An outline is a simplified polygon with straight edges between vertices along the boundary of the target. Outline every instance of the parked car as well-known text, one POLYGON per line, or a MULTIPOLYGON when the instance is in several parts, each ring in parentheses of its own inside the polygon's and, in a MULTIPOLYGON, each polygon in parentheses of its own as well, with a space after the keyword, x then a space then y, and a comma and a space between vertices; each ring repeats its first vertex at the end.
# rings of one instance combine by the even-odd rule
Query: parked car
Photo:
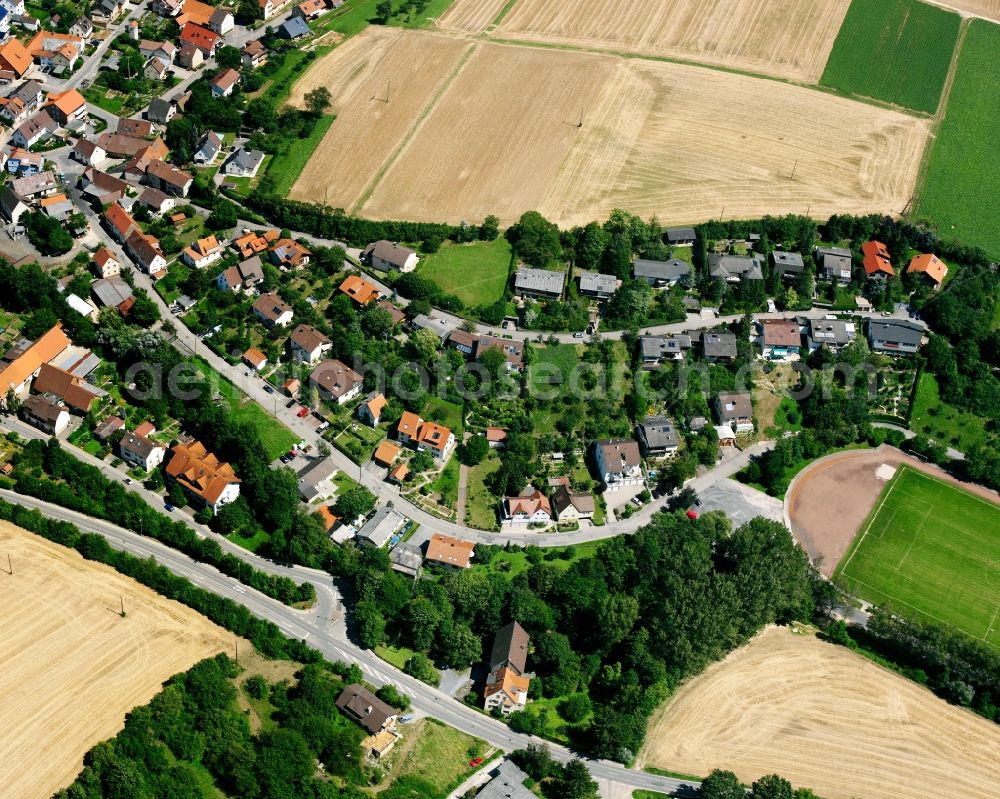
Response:
POLYGON ((298 418, 303 418, 309 414, 309 410, 308 407, 303 407, 297 414, 298 418))
POLYGON ((584 338, 584 333, 582 332, 576 332, 572 335, 574 339, 580 339, 584 338))
POLYGON ((472 767, 477 767, 481 765, 484 761, 484 757, 476 757, 469 761, 469 765, 472 767))
POLYGON ((268 384, 264 385, 264 389, 267 393, 272 394, 274 393, 274 389, 268 384))
POLYGON ((125 477, 123 481, 125 485, 129 485, 132 483, 132 479, 128 477, 125 477))
POLYGON ((297 403, 296 402, 293 398, 286 403, 285 407, 286 409, 290 408, 297 403))
POLYGON ((175 510, 173 504, 168 501, 164 503, 164 507, 167 512, 175 510))

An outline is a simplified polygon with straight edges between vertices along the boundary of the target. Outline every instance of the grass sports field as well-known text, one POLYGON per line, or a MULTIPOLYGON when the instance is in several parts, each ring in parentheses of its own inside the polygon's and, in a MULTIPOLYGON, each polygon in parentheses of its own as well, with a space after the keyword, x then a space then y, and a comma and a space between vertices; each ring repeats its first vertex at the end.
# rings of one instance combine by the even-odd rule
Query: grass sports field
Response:
POLYGON ((993 257, 1000 257, 1000 227, 995 223, 1000 214, 1000 200, 996 188, 1000 183, 1000 160, 997 156, 997 119, 995 111, 1000 107, 1000 72, 995 64, 1000 49, 1000 25, 973 19, 968 28, 950 95, 946 114, 931 145, 925 174, 916 207, 918 217, 933 220, 943 236, 951 236, 982 247, 993 257))
POLYGON ((905 466, 897 471, 834 577, 851 592, 876 603, 890 602, 896 609, 951 624, 975 638, 1000 647, 1000 629, 996 628, 1000 603, 1000 507, 905 466))
POLYGON ((822 85, 850 94, 877 99, 927 113, 936 113, 959 32, 960 18, 958 14, 914 0, 853 0, 820 81, 822 85))
POLYGON ((469 306, 493 304, 502 297, 507 281, 511 258, 511 246, 502 236, 491 242, 479 242, 457 245, 445 243, 437 253, 423 257, 417 270, 420 275, 433 280, 445 291, 458 297, 469 306))

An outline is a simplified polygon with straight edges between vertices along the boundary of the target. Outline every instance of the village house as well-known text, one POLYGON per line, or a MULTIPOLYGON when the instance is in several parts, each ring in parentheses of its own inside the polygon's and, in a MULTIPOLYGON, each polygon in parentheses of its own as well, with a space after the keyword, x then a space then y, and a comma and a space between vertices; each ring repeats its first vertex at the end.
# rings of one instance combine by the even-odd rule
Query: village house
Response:
POLYGON ((326 0, 305 0, 297 5, 291 12, 294 17, 299 17, 306 21, 313 21, 330 10, 326 3, 326 0))
POLYGON ((124 317, 128 314, 135 302, 131 287, 119 276, 115 275, 107 278, 99 278, 91 283, 91 292, 99 304, 103 307, 113 307, 124 317))
POLYGON ((265 158, 265 153, 259 150, 252 150, 242 147, 235 151, 223 165, 223 173, 230 176, 237 177, 252 178, 256 176, 265 158))
POLYGON ((742 256, 711 253, 708 257, 708 264, 709 274, 712 278, 732 283, 738 283, 742 280, 764 280, 764 264, 758 256, 742 256))
POLYGON ((378 426, 383 411, 388 401, 381 392, 372 392, 358 408, 357 414, 359 419, 374 428, 378 426))
POLYGON ((397 272, 404 273, 413 271, 418 263, 417 253, 413 250, 386 240, 381 240, 370 244, 363 250, 361 256, 362 262, 383 272, 397 272))
POLYGON ((27 398, 22 405, 21 412, 23 417, 26 422, 48 434, 56 436, 61 435, 70 424, 71 418, 67 408, 55 399, 40 395, 34 395, 27 398))
POLYGON ((336 705, 341 712, 369 734, 362 742, 362 749, 376 757, 382 757, 390 751, 400 736, 395 727, 398 711, 380 699, 362 685, 356 683, 346 687, 336 701, 336 705))
POLYGON ((99 278, 107 278, 119 275, 121 268, 121 264, 107 247, 101 246, 95 253, 93 257, 93 262, 95 266, 95 272, 99 278))
POLYGON ((342 282, 338 289, 360 305, 365 305, 379 298, 380 294, 379 290, 374 286, 357 275, 349 274, 342 282))
POLYGON ((46 111, 41 111, 21 124, 15 131, 11 137, 11 143, 21 148, 28 149, 52 136, 59 127, 46 111))
POLYGON ((52 171, 46 171, 14 179, 8 184, 15 194, 26 203, 36 202, 45 197, 51 196, 59 192, 60 184, 56 181, 52 171))
POLYGON ((310 30, 305 20, 300 17, 291 17, 280 25, 277 31, 277 35, 283 38, 293 41, 306 36, 310 34, 310 30))
POLYGON ((823 279, 842 285, 850 283, 852 275, 852 259, 850 250, 836 247, 815 247, 814 252, 814 259, 817 265, 817 274, 823 279))
POLYGON ((419 548, 413 544, 399 543, 389 551, 390 568, 409 577, 415 578, 419 576, 423 562, 423 556, 419 548))
POLYGON ((362 376, 340 361, 335 359, 329 359, 321 362, 311 373, 309 379, 311 385, 317 388, 321 397, 334 401, 339 405, 345 404, 359 395, 362 385, 362 376))
POLYGON ((263 266, 259 256, 252 257, 224 270, 219 275, 216 280, 216 285, 220 290, 234 293, 251 291, 264 280, 263 266))
POLYGON ((197 268, 203 268, 213 263, 221 258, 223 249, 214 235, 198 239, 191 246, 184 248, 181 254, 181 259, 190 266, 197 268))
POLYGON ((129 187, 127 183, 115 176, 102 171, 94 167, 87 167, 79 177, 78 185, 83 196, 87 198, 92 206, 97 209, 107 206, 113 207, 127 194, 129 187))
POLYGON ((682 260, 672 259, 665 261, 642 259, 636 259, 633 263, 633 277, 637 279, 643 279, 651 286, 655 288, 669 287, 681 282, 687 283, 690 278, 692 269, 690 264, 682 260))
POLYGON ((151 235, 143 234, 141 230, 136 229, 128 237, 125 242, 125 250, 144 272, 157 279, 166 273, 167 262, 160 248, 158 240, 151 235))
POLYGON ((45 363, 40 366, 31 387, 34 392, 55 397, 62 401, 71 412, 81 416, 89 413, 106 393, 89 384, 82 378, 51 363, 45 363))
POLYGON ((691 227, 671 227, 665 231, 668 243, 672 246, 687 246, 692 245, 696 242, 697 234, 695 229, 691 227))
POLYGON ((514 294, 521 297, 544 299, 558 299, 562 296, 565 279, 565 273, 561 271, 553 271, 522 266, 517 269, 515 279, 514 294))
POLYGON ((529 486, 517 497, 504 497, 501 502, 501 519, 504 524, 515 525, 549 525, 553 519, 551 504, 547 496, 539 490, 529 486))
POLYGON ((40 83, 33 80, 23 82, 17 89, 5 97, 0 98, 0 118, 4 119, 12 126, 17 125, 26 119, 40 107, 43 97, 42 87, 40 83))
POLYGON ((123 9, 122 0, 99 0, 91 6, 91 17, 94 24, 101 27, 108 27, 110 23, 120 15, 123 9))
POLYGON ((255 316, 268 328, 284 327, 291 323, 294 314, 292 308, 275 293, 270 292, 260 296, 253 304, 252 309, 255 316))
POLYGON ((242 356, 242 362, 247 366, 257 372, 261 372, 266 368, 268 361, 266 355, 257 348, 251 347, 244 352, 242 356))
POLYGON ((481 359, 484 353, 492 349, 498 350, 504 355, 506 362, 505 369, 510 373, 520 373, 524 365, 523 343, 512 339, 502 339, 491 336, 485 335, 480 337, 476 343, 475 352, 475 357, 477 361, 481 359))
POLYGON ((239 80, 239 73, 234 69, 230 68, 222 71, 210 82, 212 96, 217 98, 230 96, 239 80))
POLYGON ((146 437, 138 435, 134 432, 129 432, 124 435, 119 443, 119 453, 122 459, 131 466, 140 468, 147 473, 161 464, 165 458, 166 448, 146 437))
POLYGON ((162 98, 154 98, 150 103, 146 112, 147 120, 155 124, 166 125, 173 118, 177 111, 176 105, 170 100, 162 98))
POLYGON ((925 331, 919 324, 906 320, 884 319, 869 319, 868 324, 868 338, 871 348, 875 352, 893 355, 908 355, 916 353, 922 344, 925 331))
POLYGON ((8 38, 0 47, 0 78, 6 83, 22 78, 32 65, 31 55, 19 40, 15 38, 8 38))
POLYGON ((571 489, 569 478, 564 476, 549 479, 548 484, 553 490, 550 498, 550 502, 555 519, 561 523, 577 521, 592 520, 595 512, 595 501, 592 494, 575 492, 571 489))
POLYGON ((76 141, 71 152, 71 157, 75 160, 87 166, 94 167, 102 164, 107 157, 105 150, 98 144, 83 137, 79 137, 76 141))
POLYGON ((31 212, 31 207, 21 200, 9 186, 5 186, 0 191, 0 212, 6 222, 16 225, 24 214, 31 212))
POLYGON ((300 323, 292 333, 289 340, 290 344, 290 351, 293 362, 302 363, 311 365, 319 361, 325 353, 332 349, 332 341, 324 334, 311 325, 300 323))
POLYGON ((104 223, 106 228, 112 236, 118 243, 123 244, 127 238, 133 231, 137 229, 137 225, 132 217, 119 205, 116 203, 109 206, 106 210, 104 216, 104 223))
POLYGON ((70 347, 72 343, 62 328, 62 323, 57 323, 39 338, 22 349, 18 355, 12 359, 7 355, 8 363, 0 368, 0 403, 4 402, 8 392, 12 392, 17 397, 21 399, 26 398, 32 380, 37 376, 43 364, 53 361, 70 347))
POLYGON ((862 243, 863 266, 868 279, 883 279, 896 275, 891 260, 890 254, 885 244, 875 240, 862 243))
POLYGON ((600 300, 608 300, 620 286, 622 282, 613 275, 587 271, 579 271, 575 273, 578 281, 578 290, 581 295, 600 300))
POLYGON ((715 403, 715 411, 720 424, 731 426, 738 433, 753 432, 753 416, 751 396, 749 392, 720 392, 717 396, 715 403))
POLYGON ((192 71, 197 69, 203 65, 205 58, 204 52, 196 45, 192 41, 183 42, 178 52, 177 59, 178 65, 192 71))
POLYGON ((672 455, 678 451, 679 439, 676 428, 670 419, 661 415, 648 416, 636 426, 636 434, 642 453, 647 457, 663 457, 672 455))
POLYGON ((379 549, 385 547, 391 539, 405 524, 405 517, 394 510, 391 503, 380 507, 361 527, 355 535, 355 539, 359 545, 379 549))
POLYGON ((146 184, 175 196, 186 197, 193 182, 193 175, 163 161, 152 161, 146 169, 145 180, 146 184))
POLYGON ((235 238, 232 243, 233 248, 238 252, 241 258, 248 258, 253 255, 261 253, 267 250, 271 243, 277 240, 280 236, 279 231, 271 229, 260 233, 249 230, 244 230, 241 235, 235 238))
POLYGON ((758 323, 760 330, 758 342, 763 359, 772 360, 787 360, 799 357, 801 345, 801 331, 798 323, 794 320, 762 320, 758 323))
POLYGON ((465 569, 469 567, 474 556, 475 545, 471 542, 438 533, 433 533, 427 543, 424 558, 426 563, 450 570, 465 569))
POLYGON ((809 352, 813 352, 823 346, 834 352, 838 351, 851 342, 856 337, 856 324, 851 321, 835 319, 810 319, 806 336, 806 341, 809 352))
POLYGON ((199 441, 195 440, 187 443, 179 442, 172 447, 172 456, 166 467, 166 475, 169 482, 179 484, 187 496, 196 505, 206 507, 216 514, 221 507, 236 500, 239 496, 241 480, 236 476, 230 464, 221 461, 199 441))
POLYGON ((372 457, 376 464, 386 468, 391 467, 402 451, 400 446, 388 440, 384 440, 376 447, 372 457))
POLYGON ((624 487, 640 485, 643 481, 639 445, 633 440, 616 439, 596 442, 594 453, 595 462, 602 481, 608 490, 614 491, 624 487))
POLYGON ((934 254, 917 254, 911 260, 907 269, 907 274, 919 274, 937 290, 941 287, 948 271, 948 266, 934 254))
POLYGON ((150 58, 145 64, 143 68, 143 76, 146 80, 155 81, 163 81, 167 78, 168 66, 161 58, 150 58))
POLYGON ((449 428, 424 420, 412 412, 404 412, 397 425, 397 438, 401 443, 413 446, 416 450, 429 452, 437 459, 444 461, 448 458, 457 440, 449 428))
POLYGON ((25 176, 39 173, 43 164, 43 155, 39 153, 33 153, 18 147, 12 147, 7 155, 5 166, 7 172, 17 176, 25 176))
POLYGON ((333 461, 328 457, 315 460, 299 474, 298 485, 299 497, 307 504, 330 499, 338 490, 332 479, 339 472, 333 461))
POLYGON ((513 712, 524 710, 528 700, 528 693, 531 675, 527 673, 526 663, 530 642, 529 634, 514 620, 498 630, 495 637, 490 657, 488 674, 484 690, 484 708, 487 712, 498 710, 503 715, 508 715, 513 712))
POLYGON ((241 52, 241 63, 244 68, 251 69, 260 67, 267 63, 267 49, 260 40, 250 40, 243 48, 241 52))
POLYGON ((648 368, 654 367, 667 360, 679 361, 684 359, 686 353, 691 347, 691 337, 682 333, 675 336, 639 336, 639 343, 640 356, 644 366, 648 368))
POLYGON ((157 189, 150 187, 145 187, 137 199, 138 204, 147 208, 152 216, 159 216, 173 209, 176 203, 176 199, 157 189))
POLYGON ((225 36, 233 30, 235 26, 235 20, 233 14, 228 10, 224 8, 215 8, 209 18, 208 28, 220 36, 225 36))
POLYGON ((199 50, 203 58, 208 58, 214 55, 216 49, 221 46, 222 40, 218 34, 206 28, 192 22, 188 22, 182 26, 179 38, 182 48, 187 44, 199 50))
POLYGON ((280 239, 274 243, 270 251, 270 260, 276 265, 284 269, 295 269, 304 267, 308 265, 311 252, 299 243, 289 239, 280 239))
POLYGON ((81 37, 68 34, 64 34, 47 31, 38 31, 30 41, 26 43, 25 48, 31 55, 34 61, 43 67, 47 67, 60 71, 72 70, 81 56, 84 48, 84 43, 81 37))
POLYGON ((702 354, 705 360, 709 362, 729 362, 735 359, 737 354, 737 343, 735 334, 726 332, 704 331, 699 338, 702 354))
POLYGON ((65 126, 75 121, 85 118, 87 114, 86 101, 78 91, 72 89, 61 93, 49 93, 45 107, 51 117, 61 126, 65 126))

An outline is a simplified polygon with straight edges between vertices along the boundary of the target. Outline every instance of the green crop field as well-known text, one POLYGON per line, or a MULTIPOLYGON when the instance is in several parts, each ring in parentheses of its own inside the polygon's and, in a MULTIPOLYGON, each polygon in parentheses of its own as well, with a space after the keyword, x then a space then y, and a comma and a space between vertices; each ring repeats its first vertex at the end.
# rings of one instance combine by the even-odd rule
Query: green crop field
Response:
POLYGON ((850 94, 867 97, 929 113, 936 113, 960 28, 960 18, 958 14, 914 0, 853 0, 840 30, 820 81, 822 85, 850 94))
POLYGON ((446 292, 456 296, 469 306, 491 305, 502 297, 507 283, 511 257, 511 246, 502 236, 491 242, 477 242, 457 245, 445 243, 438 252, 422 258, 417 270, 421 276, 433 280, 446 292))
POLYGON ((1000 257, 1000 227, 996 224, 1000 214, 1000 196, 997 191, 1000 181, 1000 160, 997 156, 997 122, 996 109, 1000 108, 1000 74, 995 61, 1000 50, 1000 25, 976 19, 970 23, 963 45, 945 116, 930 147, 926 173, 917 203, 917 216, 933 221, 943 236, 957 238, 968 244, 982 246, 992 257, 1000 257))
POLYGON ((873 512, 835 574, 835 580, 856 595, 876 603, 888 603, 895 611, 951 624, 975 638, 1000 647, 1000 630, 997 625, 1000 608, 1000 507, 905 465, 899 469, 887 486, 873 512))

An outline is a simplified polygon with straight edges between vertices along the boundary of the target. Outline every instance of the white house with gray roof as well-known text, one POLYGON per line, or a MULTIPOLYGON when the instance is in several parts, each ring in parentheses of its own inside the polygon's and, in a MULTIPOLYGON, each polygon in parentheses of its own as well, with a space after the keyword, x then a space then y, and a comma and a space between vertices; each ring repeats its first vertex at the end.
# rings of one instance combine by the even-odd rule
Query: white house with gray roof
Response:
POLYGON ((856 324, 852 321, 837 319, 809 319, 806 335, 807 347, 811 353, 823 346, 825 346, 832 351, 837 351, 847 345, 855 338, 857 333, 856 324))
POLYGON ((801 254, 793 252, 775 250, 772 253, 772 258, 775 271, 783 278, 794 278, 803 272, 805 268, 804 260, 801 254))
POLYGON ((561 271, 553 271, 522 266, 518 268, 515 279, 515 294, 519 296, 543 299, 558 299, 562 296, 565 280, 565 273, 561 271))
POLYGON ((762 280, 764 276, 763 263, 759 256, 749 256, 710 254, 708 258, 709 273, 712 278, 737 284, 741 279, 756 280, 762 280))
POLYGON ((403 273, 412 272, 416 267, 419 259, 415 251, 391 241, 381 240, 368 245, 362 252, 362 261, 383 272, 399 272, 403 273))
POLYGON ((661 415, 648 417, 637 425, 636 432, 640 447, 644 455, 648 456, 661 457, 674 454, 678 450, 679 440, 676 428, 670 419, 661 415))
POLYGON ((581 295, 603 299, 609 299, 621 285, 621 281, 613 275, 587 271, 581 271, 577 273, 579 291, 581 295))
POLYGON ((239 148, 224 165, 223 170, 224 174, 236 177, 255 177, 263 162, 265 155, 262 151, 239 148))
POLYGON ((817 265, 818 275, 823 279, 835 282, 842 285, 850 283, 852 275, 852 258, 850 250, 833 247, 816 247, 814 251, 814 259, 817 265))
POLYGON ((907 355, 916 353, 920 347, 925 333, 923 328, 915 323, 907 320, 883 319, 870 319, 868 326, 868 334, 869 342, 873 351, 883 353, 897 355, 907 355))
POLYGON ((642 259, 636 259, 633 264, 633 276, 637 279, 644 279, 652 286, 658 288, 672 286, 680 282, 686 282, 690 279, 692 268, 690 264, 678 259, 672 259, 665 261, 642 259))
POLYGON ((403 515, 394 510, 392 506, 387 504, 378 509, 354 536, 360 545, 381 548, 385 547, 394 534, 402 528, 407 520, 403 515))

